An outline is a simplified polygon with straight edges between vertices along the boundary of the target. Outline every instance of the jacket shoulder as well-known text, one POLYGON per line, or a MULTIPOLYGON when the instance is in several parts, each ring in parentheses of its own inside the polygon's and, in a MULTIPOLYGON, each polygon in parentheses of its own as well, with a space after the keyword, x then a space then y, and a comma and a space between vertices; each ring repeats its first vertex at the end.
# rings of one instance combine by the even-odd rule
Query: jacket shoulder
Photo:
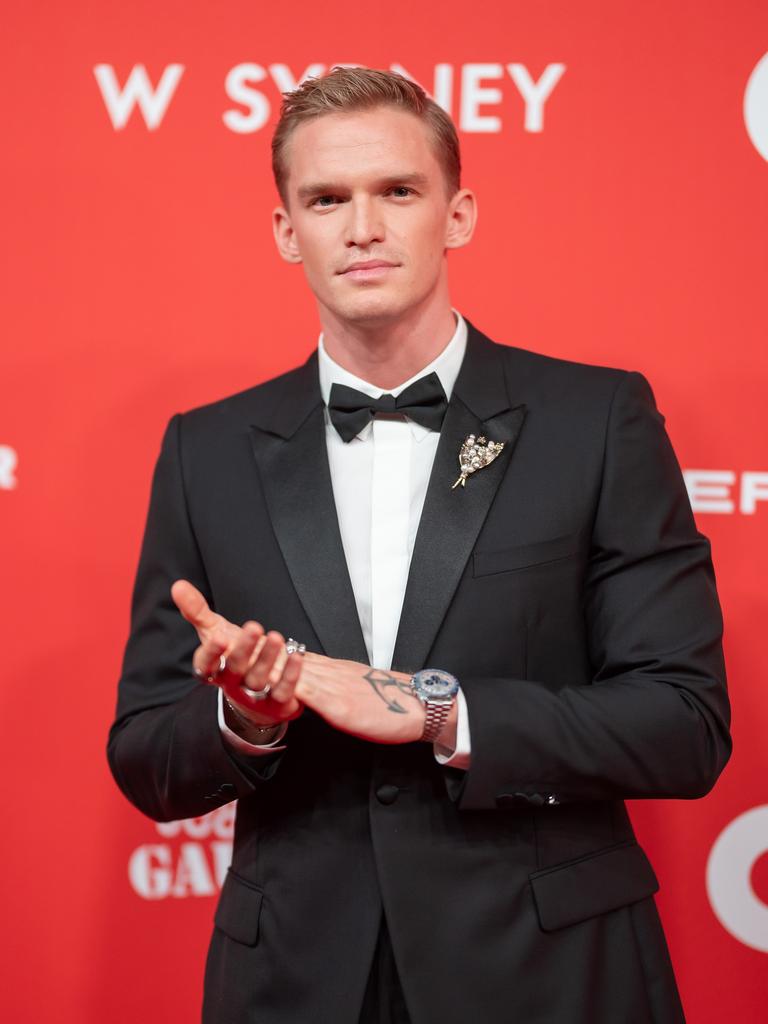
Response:
POLYGON ((182 414, 185 428, 193 430, 228 429, 241 429, 256 421, 269 420, 274 412, 287 401, 313 389, 317 385, 316 352, 313 352, 304 363, 246 389, 188 410, 182 414))
POLYGON ((616 386, 631 371, 624 368, 558 357, 522 347, 494 342, 497 347, 504 350, 503 357, 507 366, 516 372, 531 377, 543 377, 553 381, 560 379, 611 388, 616 386))
POLYGON ((649 387, 642 373, 624 368, 568 359, 547 354, 531 349, 491 339, 474 328, 476 334, 492 348, 502 362, 510 393, 531 399, 537 396, 562 403, 566 406, 610 403, 619 385, 631 378, 639 378, 645 386, 649 387))

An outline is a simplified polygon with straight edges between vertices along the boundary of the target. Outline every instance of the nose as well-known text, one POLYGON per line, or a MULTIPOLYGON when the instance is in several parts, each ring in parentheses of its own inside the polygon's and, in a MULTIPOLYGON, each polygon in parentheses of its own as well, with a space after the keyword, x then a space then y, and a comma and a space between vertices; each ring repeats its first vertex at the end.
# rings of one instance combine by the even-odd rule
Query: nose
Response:
POLYGON ((348 247, 366 248, 375 241, 381 242, 384 238, 384 225, 373 198, 366 196, 352 198, 347 204, 346 243, 348 247))

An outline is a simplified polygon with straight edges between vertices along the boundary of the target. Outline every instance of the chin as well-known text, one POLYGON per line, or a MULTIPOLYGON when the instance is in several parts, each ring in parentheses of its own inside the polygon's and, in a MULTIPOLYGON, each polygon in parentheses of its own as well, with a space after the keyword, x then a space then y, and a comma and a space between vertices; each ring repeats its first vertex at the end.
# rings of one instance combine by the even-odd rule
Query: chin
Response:
POLYGON ((391 320, 404 316, 412 306, 417 304, 412 296, 404 294, 403 290, 366 288, 359 290, 357 294, 345 297, 344 301, 335 303, 335 312, 341 318, 347 321, 361 323, 391 320))

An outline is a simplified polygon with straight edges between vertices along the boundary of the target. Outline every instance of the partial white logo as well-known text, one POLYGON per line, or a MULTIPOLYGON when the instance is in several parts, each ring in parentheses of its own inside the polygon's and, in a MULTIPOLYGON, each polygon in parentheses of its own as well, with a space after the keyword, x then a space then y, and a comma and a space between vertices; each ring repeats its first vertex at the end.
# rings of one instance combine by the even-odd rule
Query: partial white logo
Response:
POLYGON ((184 66, 178 63, 166 66, 156 88, 152 85, 145 67, 139 64, 133 66, 124 86, 120 87, 113 67, 107 63, 94 66, 93 71, 114 128, 119 130, 125 127, 135 106, 139 108, 148 130, 156 130, 160 125, 184 71, 184 66))
POLYGON ((762 157, 768 162, 768 53, 766 53, 757 64, 751 74, 746 87, 744 98, 744 118, 748 135, 753 144, 762 157))
POLYGON ((12 447, 5 445, 0 445, 0 490, 11 490, 15 488, 17 484, 15 473, 18 461, 17 453, 12 447))
MULTIPOLYGON (((518 108, 522 115, 518 122, 526 133, 541 133, 544 129, 545 106, 566 69, 563 63, 548 63, 536 79, 525 64, 507 63, 434 64, 431 87, 419 82, 450 115, 456 109, 457 127, 466 133, 500 133, 503 127, 498 111, 504 100, 504 87, 510 87, 522 104, 518 108)), ((306 78, 323 76, 330 67, 322 63, 312 63, 298 76, 284 63, 259 64, 249 62, 232 66, 225 78, 224 88, 227 98, 240 106, 223 111, 222 121, 231 132, 242 134, 258 132, 268 124, 284 93, 296 89, 306 78)), ((139 110, 148 129, 155 130, 161 126, 185 70, 183 64, 168 64, 154 86, 143 63, 133 65, 122 87, 113 65, 100 63, 92 69, 113 127, 117 132, 126 127, 135 108, 139 110)), ((390 69, 416 82, 415 77, 402 65, 393 62, 390 69)))
POLYGON ((759 502, 768 502, 768 472, 745 471, 739 474, 731 470, 719 470, 685 469, 683 474, 693 512, 698 513, 733 514, 737 511, 745 515, 755 515, 759 502))
POLYGON ((759 858, 768 851, 768 805, 761 805, 741 814, 725 828, 713 845, 707 865, 706 882, 709 898, 714 911, 724 928, 740 942, 760 952, 768 952, 768 906, 758 897, 751 883, 752 869, 759 858))
POLYGON ((138 896, 148 900, 174 899, 216 895, 221 888, 231 860, 236 802, 232 802, 206 815, 198 818, 156 824, 155 828, 161 841, 143 844, 132 852, 128 865, 128 876, 131 886, 138 896))

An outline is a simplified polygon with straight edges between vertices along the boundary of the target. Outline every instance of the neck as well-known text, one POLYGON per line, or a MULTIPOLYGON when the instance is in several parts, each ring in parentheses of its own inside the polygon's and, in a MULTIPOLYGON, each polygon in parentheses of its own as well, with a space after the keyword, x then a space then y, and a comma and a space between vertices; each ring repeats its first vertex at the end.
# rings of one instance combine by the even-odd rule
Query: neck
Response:
POLYGON ((346 370, 382 389, 391 389, 413 376, 437 357, 451 339, 456 329, 456 323, 447 294, 439 301, 429 301, 425 307, 411 310, 396 319, 383 321, 349 322, 340 319, 325 307, 321 307, 320 314, 325 350, 332 359, 346 370))

